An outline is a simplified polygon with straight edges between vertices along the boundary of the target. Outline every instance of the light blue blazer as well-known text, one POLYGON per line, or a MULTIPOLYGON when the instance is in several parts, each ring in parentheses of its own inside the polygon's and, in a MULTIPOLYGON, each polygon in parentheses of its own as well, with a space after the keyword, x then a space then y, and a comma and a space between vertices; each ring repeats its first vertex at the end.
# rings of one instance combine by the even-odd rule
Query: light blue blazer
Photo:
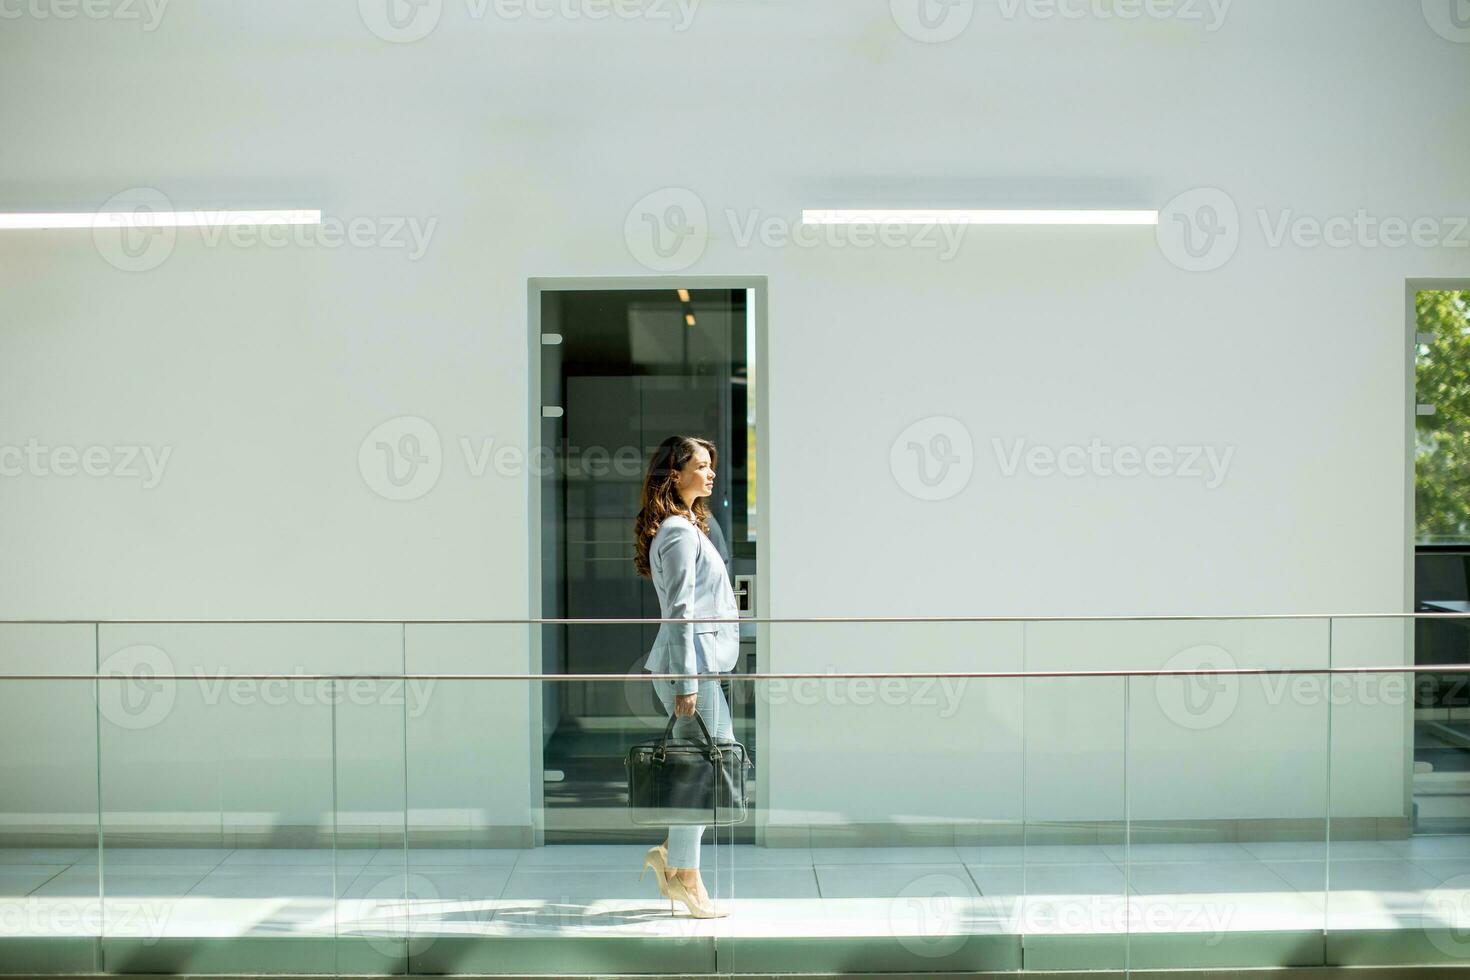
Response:
MULTIPOLYGON (((737 618, 738 610, 723 558, 709 537, 687 518, 673 514, 663 521, 651 542, 649 552, 650 568, 663 619, 737 618)), ((739 623, 661 623, 644 670, 656 673, 710 673, 730 671, 735 666, 739 651, 739 623)), ((698 679, 675 680, 675 694, 697 693, 698 679)))

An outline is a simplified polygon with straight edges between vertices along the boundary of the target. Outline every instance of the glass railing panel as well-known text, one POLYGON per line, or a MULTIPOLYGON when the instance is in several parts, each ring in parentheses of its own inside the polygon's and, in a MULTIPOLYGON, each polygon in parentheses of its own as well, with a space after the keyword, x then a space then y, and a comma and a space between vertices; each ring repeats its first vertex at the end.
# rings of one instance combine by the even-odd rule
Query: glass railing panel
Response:
MULTIPOLYGON (((217 880, 213 875, 232 853, 223 828, 226 773, 225 746, 235 697, 228 680, 212 677, 215 655, 210 627, 153 627, 104 625, 99 628, 100 775, 104 912, 103 967, 109 973, 195 965, 221 955, 220 938, 234 936, 222 901, 207 901, 217 880)), ((318 756, 329 765, 330 748, 323 728, 318 756)), ((250 668, 250 661, 237 658, 223 672, 250 668)), ((274 901, 279 883, 268 882, 266 901, 274 901)))
MULTIPOLYGON (((1089 970, 1126 968, 1128 948, 1127 896, 1121 849, 1125 839, 1125 682, 1122 677, 1026 677, 1023 682, 1025 815, 1018 867, 1023 903, 1019 923, 1025 969, 1089 970)), ((1120 638, 1108 623, 1026 623, 1023 629, 1025 671, 1069 671, 1097 669, 1120 638)))
POLYGON ((1020 967, 1020 946, 1008 933, 1017 910, 1019 883, 1008 860, 1018 859, 1022 835, 1021 682, 944 677, 831 677, 854 672, 1016 670, 1021 660, 1019 623, 769 623, 762 638, 763 673, 814 675, 795 678, 737 678, 737 701, 751 703, 755 787, 751 835, 734 846, 729 919, 722 922, 720 966, 739 973, 789 970, 796 961, 809 970, 1008 970, 1020 967))
POLYGON ((748 750, 747 815, 740 823, 703 825, 698 862, 707 893, 723 917, 697 920, 640 872, 646 852, 671 830, 628 806, 627 752, 662 735, 669 715, 639 659, 591 679, 560 680, 568 650, 643 648, 657 624, 560 624, 549 642, 546 624, 209 624, 4 626, 0 640, 11 674, 59 673, 83 678, 0 682, 3 723, 26 750, 0 749, 6 791, 0 799, 0 961, 33 972, 457 974, 790 972, 1067 970, 1462 963, 1470 929, 1470 835, 1458 767, 1468 751, 1452 712, 1415 713, 1460 680, 1447 666, 1416 682, 1406 672, 1337 670, 1412 665, 1414 628, 1408 618, 766 623, 750 628, 736 670, 704 690, 729 710, 720 733, 748 750), (1085 675, 1085 671, 1226 670, 1213 676, 1085 675), (988 669, 1028 676, 953 677, 988 669))
MULTIPOLYGON (((453 680, 443 675, 536 672, 546 663, 555 674, 567 663, 559 653, 601 643, 609 649, 640 649, 647 624, 566 624, 551 638, 537 626, 424 624, 408 627, 407 658, 412 673, 425 674, 407 712, 408 796, 409 963, 413 972, 503 974, 640 972, 692 974, 715 972, 714 922, 673 915, 651 872, 640 875, 647 850, 664 840, 669 828, 636 821, 627 803, 625 761, 630 745, 660 736, 667 718, 636 658, 602 680, 453 680)), ((718 857, 713 826, 704 834, 700 865, 711 892, 726 885, 729 860, 718 857)))
MULTIPOLYGON (((82 974, 99 970, 100 901, 96 753, 98 708, 92 680, 0 680, 0 869, 0 972, 82 974)), ((13 675, 93 675, 96 667, 95 629, 91 624, 0 624, 0 672, 13 675)))
MULTIPOLYGON (((1452 685, 1470 680, 1470 675, 1405 671, 1348 673, 1335 676, 1330 698, 1331 766, 1331 813, 1328 867, 1318 884, 1326 890, 1328 956, 1342 965, 1470 965, 1470 780, 1470 744, 1464 720, 1432 710, 1417 718, 1416 702, 1452 695, 1452 685)), ((1400 618, 1339 618, 1331 622, 1335 668, 1414 665, 1414 623, 1400 618)))
MULTIPOLYGON (((1129 967, 1135 969, 1322 966, 1323 896, 1301 877, 1323 868, 1327 805, 1327 706, 1320 673, 1223 674, 1130 676, 1125 747, 1127 834, 1124 844, 1106 848, 1124 869, 1129 889, 1129 967), (1281 867, 1303 873, 1282 875, 1281 867)), ((1095 635, 1107 637, 1105 660, 1126 669, 1169 671, 1326 668, 1329 636, 1326 621, 1237 619, 1162 621, 1108 624, 1095 635)))
POLYGON ((542 970, 521 970, 513 963, 525 948, 507 948, 501 941, 517 933, 507 926, 530 916, 524 905, 501 904, 519 857, 536 843, 541 821, 542 783, 538 760, 542 744, 539 706, 542 684, 529 681, 454 681, 432 675, 539 672, 540 665, 531 663, 533 627, 502 625, 409 624, 406 636, 406 662, 411 673, 425 675, 409 682, 405 714, 408 782, 406 813, 409 846, 403 857, 413 914, 407 917, 409 966, 414 973, 504 973, 556 971, 545 963, 542 970))
MULTIPOLYGON (((414 872, 409 860, 405 819, 408 784, 406 743, 410 712, 420 710, 424 682, 361 676, 332 681, 334 838, 334 874, 338 894, 335 917, 337 971, 353 975, 400 975, 410 971, 412 922, 415 913, 437 897, 414 872)), ((383 650, 383 664, 365 664, 358 673, 403 674, 402 648, 389 654, 383 650)))
MULTIPOLYGON (((243 678, 248 674, 307 675, 401 668, 400 628, 367 624, 190 624, 182 625, 104 625, 100 631, 103 673, 113 673, 125 717, 104 723, 100 741, 105 909, 104 966, 110 972, 221 972, 330 973, 337 969, 337 897, 345 886, 343 868, 365 864, 377 847, 337 846, 335 761, 338 750, 331 681, 243 678), (138 903, 155 912, 149 935, 123 928, 114 911, 138 903), (179 675, 180 680, 157 680, 158 675, 179 675)), ((383 777, 375 772, 358 774, 375 781, 383 777)))

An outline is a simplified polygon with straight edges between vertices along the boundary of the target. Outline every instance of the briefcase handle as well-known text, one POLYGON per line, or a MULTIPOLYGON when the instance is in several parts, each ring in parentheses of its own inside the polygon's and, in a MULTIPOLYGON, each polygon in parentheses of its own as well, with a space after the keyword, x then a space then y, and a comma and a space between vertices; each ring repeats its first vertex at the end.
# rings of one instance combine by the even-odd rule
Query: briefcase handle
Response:
MULTIPOLYGON (((654 758, 661 761, 665 756, 666 743, 671 736, 674 725, 679 716, 671 712, 670 716, 663 733, 659 739, 653 753, 654 758)), ((720 751, 710 733, 701 715, 696 711, 693 716, 696 720, 707 744, 711 761, 717 760, 720 756, 720 751)))

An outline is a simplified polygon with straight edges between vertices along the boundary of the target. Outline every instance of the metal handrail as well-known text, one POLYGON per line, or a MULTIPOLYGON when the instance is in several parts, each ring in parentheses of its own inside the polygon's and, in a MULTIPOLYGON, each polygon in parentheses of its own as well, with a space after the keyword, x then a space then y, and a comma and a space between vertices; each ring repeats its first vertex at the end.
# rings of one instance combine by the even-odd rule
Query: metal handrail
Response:
POLYGON ((996 678, 1209 675, 1402 673, 1470 673, 1470 663, 1458 664, 1410 666, 1365 666, 1322 668, 1214 668, 1149 670, 942 672, 748 673, 692 673, 688 674, 641 672, 635 674, 584 673, 580 674, 438 674, 416 673, 326 674, 225 674, 200 672, 195 674, 22 674, 0 675, 0 680, 180 680, 184 681, 271 680, 311 681, 332 680, 447 680, 640 682, 654 678, 681 679, 746 679, 759 681, 778 679, 934 678, 996 678))
POLYGON ((11 625, 301 625, 324 624, 347 625, 624 625, 666 623, 726 623, 749 624, 812 623, 1023 622, 1212 621, 1371 619, 1470 619, 1470 612, 1389 612, 1385 613, 1305 613, 1218 615, 1172 614, 1048 616, 946 616, 720 617, 698 618, 541 618, 519 619, 117 619, 0 619, 0 626, 11 625))

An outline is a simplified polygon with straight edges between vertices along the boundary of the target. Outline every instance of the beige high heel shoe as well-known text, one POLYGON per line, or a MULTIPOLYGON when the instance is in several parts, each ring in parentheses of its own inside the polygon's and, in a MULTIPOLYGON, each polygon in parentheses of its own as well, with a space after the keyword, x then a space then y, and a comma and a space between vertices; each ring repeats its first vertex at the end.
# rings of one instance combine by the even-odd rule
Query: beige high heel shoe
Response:
POLYGON ((698 918, 712 918, 728 916, 729 912, 716 909, 712 901, 702 901, 698 895, 690 891, 688 887, 676 875, 668 880, 668 893, 671 903, 671 914, 673 914, 673 900, 677 898, 684 903, 693 917, 698 918))
POLYGON ((655 872, 660 893, 666 897, 670 896, 667 887, 667 851, 664 845, 657 845, 649 849, 646 854, 643 868, 640 872, 639 880, 642 880, 646 871, 652 868, 655 872))

